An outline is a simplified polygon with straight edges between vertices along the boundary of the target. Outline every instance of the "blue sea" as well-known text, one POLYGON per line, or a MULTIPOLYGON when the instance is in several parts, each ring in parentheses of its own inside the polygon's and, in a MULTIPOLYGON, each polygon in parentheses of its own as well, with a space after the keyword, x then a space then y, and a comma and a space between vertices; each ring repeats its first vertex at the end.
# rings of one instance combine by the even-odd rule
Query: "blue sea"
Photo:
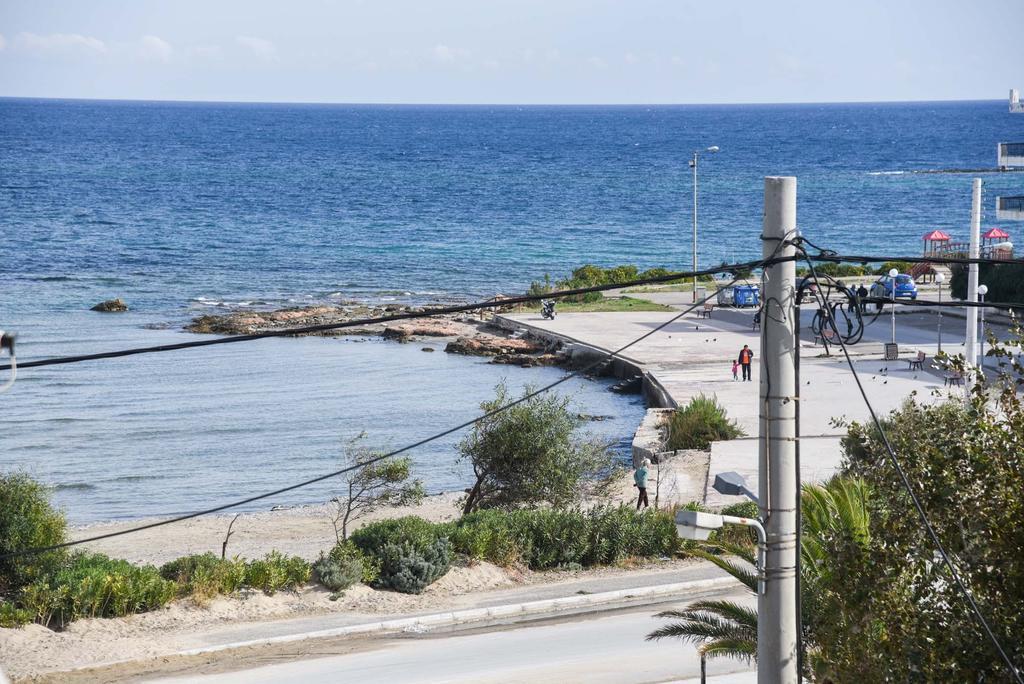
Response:
MULTIPOLYGON (((372 106, 125 102, 0 99, 0 328, 19 332, 19 360, 190 339, 180 326, 198 313, 356 299, 411 302, 456 301, 522 290, 546 272, 557 277, 584 263, 686 268, 691 261, 692 179, 687 162, 693 150, 718 145, 700 164, 700 264, 758 257, 764 175, 797 175, 799 226, 816 243, 841 251, 916 254, 922 234, 936 227, 966 239, 972 174, 915 174, 924 170, 995 167, 995 143, 1024 139, 1024 116, 1007 114, 1005 102, 617 107, 372 106), (103 315, 87 311, 92 304, 117 295, 129 302, 130 314, 103 315)), ((502 378, 515 388, 557 379, 557 369, 511 369, 381 341, 303 339, 277 340, 24 371, 14 389, 0 397, 0 468, 24 467, 57 488, 56 498, 74 522, 175 513, 213 505, 333 470, 345 438, 366 430, 373 446, 396 447, 469 418, 502 378)), ((579 380, 569 386, 583 413, 615 416, 585 428, 624 445, 644 411, 638 399, 611 394, 604 382, 579 380)), ((465 487, 468 471, 454 459, 458 435, 414 452, 417 473, 433 492, 465 487)), ((1024 193, 1024 174, 985 174, 985 225, 993 225, 995 196, 1024 193)), ((323 501, 334 493, 328 483, 250 507, 323 501)), ((1016 242, 1022 229, 1005 225, 1016 242)))

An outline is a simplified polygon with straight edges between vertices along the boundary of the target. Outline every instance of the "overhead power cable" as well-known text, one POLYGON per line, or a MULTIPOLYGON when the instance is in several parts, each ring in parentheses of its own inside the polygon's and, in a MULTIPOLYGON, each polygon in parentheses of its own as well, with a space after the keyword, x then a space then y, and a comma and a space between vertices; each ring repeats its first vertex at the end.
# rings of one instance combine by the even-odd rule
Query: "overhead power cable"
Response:
MULTIPOLYGON (((971 592, 960 576, 926 513, 905 472, 865 390, 842 335, 838 331, 833 318, 829 320, 860 393, 869 411, 872 422, 880 435, 889 458, 912 502, 943 562, 976 619, 999 655, 1009 669, 1018 684, 1024 684, 1021 674, 992 630, 977 604, 971 592)), ((797 245, 807 262, 817 287, 820 283, 814 264, 818 257, 811 257, 803 246, 797 245)), ((823 311, 829 311, 825 301, 820 301, 823 311)), ((833 280, 832 276, 825 276, 833 280)))
MULTIPOLYGON (((341 322, 263 331, 256 333, 197 340, 186 342, 63 357, 58 357, 18 363, 20 369, 58 365, 152 353, 156 353, 250 341, 273 337, 283 337, 310 334, 377 324, 432 317, 515 305, 624 288, 663 283, 700 276, 749 271, 766 265, 764 259, 746 262, 724 265, 715 268, 647 277, 630 281, 557 291, 540 295, 525 295, 443 307, 433 307, 419 311, 412 311, 367 318, 353 319, 341 322)), ((796 257, 784 257, 781 261, 794 261, 796 257)), ((6 370, 10 366, 0 366, 0 370, 6 370)))
MULTIPOLYGON (((541 295, 528 295, 483 301, 446 307, 437 307, 376 317, 356 319, 341 322, 264 331, 256 333, 213 338, 179 343, 127 349, 30 361, 19 364, 20 369, 68 364, 151 353, 157 353, 256 340, 273 337, 282 337, 311 334, 364 326, 481 310, 535 302, 545 299, 557 299, 589 293, 670 282, 708 275, 741 272, 785 261, 794 261, 798 257, 777 257, 767 261, 762 260, 721 265, 715 268, 694 271, 678 272, 621 282, 557 291, 541 295)), ((931 263, 1024 263, 1024 260, 969 259, 949 257, 930 259, 883 255, 849 257, 828 252, 810 257, 815 260, 837 262, 927 261, 931 263)), ((984 306, 1005 309, 1022 308, 1022 303, 986 302, 984 306)), ((920 302, 924 306, 983 306, 978 303, 963 302, 935 304, 920 302)), ((9 370, 11 365, 0 365, 0 370, 9 370)))
MULTIPOLYGON (((711 293, 689 307, 612 352, 604 352, 604 357, 541 388, 530 392, 520 398, 470 420, 410 444, 375 457, 356 465, 344 468, 271 491, 210 508, 117 531, 53 545, 17 550, 0 555, 0 560, 70 547, 134 533, 220 512, 296 490, 343 474, 409 451, 472 426, 548 391, 578 376, 588 373, 618 356, 623 352, 669 326, 708 301, 716 293, 711 293)), ((740 279, 735 276, 728 286, 735 284, 740 279)), ((764 265, 763 261, 753 262, 754 267, 764 265)))

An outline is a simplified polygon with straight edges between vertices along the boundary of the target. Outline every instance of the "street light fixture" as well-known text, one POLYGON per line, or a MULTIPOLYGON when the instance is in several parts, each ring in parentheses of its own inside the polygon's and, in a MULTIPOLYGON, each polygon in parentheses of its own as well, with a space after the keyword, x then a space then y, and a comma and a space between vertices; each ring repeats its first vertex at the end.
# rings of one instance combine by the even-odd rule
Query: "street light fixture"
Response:
POLYGON ((941 353, 942 349, 941 345, 942 341, 942 306, 941 308, 942 300, 942 286, 945 280, 945 277, 943 273, 939 273, 935 275, 935 281, 938 285, 938 300, 939 304, 938 313, 938 353, 941 353))
MULTIPOLYGON (((980 331, 981 335, 980 356, 980 364, 982 375, 984 377, 985 351, 985 309, 982 305, 981 310, 981 324, 980 331)), ((977 293, 980 297, 980 301, 983 305, 985 297, 988 291, 987 285, 982 284, 977 287, 977 293)))
POLYGON ((895 312, 896 290, 896 277, 900 274, 897 268, 891 268, 888 273, 890 280, 892 305, 891 303, 891 340, 892 344, 896 344, 895 333, 895 312))
POLYGON ((764 594, 764 580, 762 575, 765 561, 766 533, 761 522, 755 519, 709 513, 682 509, 678 511, 675 518, 677 533, 681 538, 700 541, 706 541, 712 532, 720 528, 725 524, 733 524, 747 526, 756 530, 758 538, 758 570, 759 574, 758 593, 764 594))
POLYGON ((759 499, 746 485, 745 479, 739 474, 735 472, 724 473, 716 474, 713 487, 720 494, 732 496, 744 496, 755 503, 759 504, 759 499))
MULTIPOLYGON (((702 151, 695 150, 689 165, 693 170, 693 232, 692 236, 693 258, 693 271, 698 271, 697 240, 697 176, 699 155, 703 153, 718 153, 720 148, 717 146, 709 146, 702 151)), ((697 303, 697 275, 693 276, 693 302, 697 303)))

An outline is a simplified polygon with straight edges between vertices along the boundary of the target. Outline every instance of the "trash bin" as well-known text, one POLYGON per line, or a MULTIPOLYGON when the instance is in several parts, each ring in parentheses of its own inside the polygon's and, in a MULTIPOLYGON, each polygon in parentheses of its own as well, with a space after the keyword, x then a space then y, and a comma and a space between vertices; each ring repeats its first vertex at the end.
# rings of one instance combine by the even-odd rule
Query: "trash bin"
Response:
POLYGON ((755 307, 759 306, 759 288, 755 285, 738 285, 733 288, 734 296, 734 305, 737 307, 755 307))

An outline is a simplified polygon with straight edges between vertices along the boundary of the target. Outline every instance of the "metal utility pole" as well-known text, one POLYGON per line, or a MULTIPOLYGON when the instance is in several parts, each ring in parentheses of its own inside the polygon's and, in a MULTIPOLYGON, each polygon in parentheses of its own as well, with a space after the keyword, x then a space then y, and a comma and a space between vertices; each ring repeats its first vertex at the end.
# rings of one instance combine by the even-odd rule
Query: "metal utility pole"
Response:
MULTIPOLYGON (((799 680, 798 661, 799 617, 797 613, 797 516, 796 503, 800 485, 796 462, 796 377, 795 262, 787 261, 764 269, 765 286, 760 369, 759 474, 759 507, 766 531, 766 551, 763 569, 765 592, 758 596, 758 684, 797 684, 799 680)), ((763 233, 763 256, 794 256, 795 247, 779 243, 793 238, 796 230, 796 177, 765 177, 763 233)))
MULTIPOLYGON (((974 179, 969 250, 969 258, 978 259, 979 253, 981 218, 981 200, 982 179, 974 179)), ((968 307, 966 313, 965 359, 969 364, 977 364, 977 332, 978 310, 973 307, 968 307)), ((968 266, 968 272, 967 303, 978 302, 977 292, 979 276, 978 271, 978 264, 973 263, 968 266)))

